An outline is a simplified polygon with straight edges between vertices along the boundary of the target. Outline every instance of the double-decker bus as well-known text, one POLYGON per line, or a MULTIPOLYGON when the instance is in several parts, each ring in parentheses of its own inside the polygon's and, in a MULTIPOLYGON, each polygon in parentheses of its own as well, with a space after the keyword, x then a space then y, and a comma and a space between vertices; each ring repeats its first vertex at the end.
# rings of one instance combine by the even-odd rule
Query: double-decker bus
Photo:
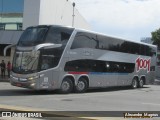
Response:
POLYGON ((112 86, 131 86, 132 88, 143 87, 143 85, 152 83, 154 81, 156 62, 156 54, 157 48, 156 46, 138 42, 135 42, 105 35, 94 32, 68 27, 53 25, 41 25, 39 26, 33 26, 26 29, 21 36, 17 45, 16 48, 13 60, 12 72, 10 81, 12 85, 20 87, 29 88, 35 90, 52 90, 59 89, 63 93, 69 93, 73 91, 80 92, 85 92, 89 88, 102 88, 112 86))

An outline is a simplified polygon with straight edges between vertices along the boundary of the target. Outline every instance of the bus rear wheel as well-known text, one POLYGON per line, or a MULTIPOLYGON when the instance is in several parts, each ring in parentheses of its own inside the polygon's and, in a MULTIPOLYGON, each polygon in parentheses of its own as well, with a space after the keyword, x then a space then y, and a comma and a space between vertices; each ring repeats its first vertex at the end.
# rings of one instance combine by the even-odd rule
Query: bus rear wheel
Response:
POLYGON ((139 88, 143 88, 144 82, 145 81, 141 78, 138 85, 139 88))
POLYGON ((138 87, 138 82, 136 78, 133 78, 132 82, 131 87, 134 89, 138 87))
POLYGON ((61 85, 60 92, 61 93, 66 94, 72 92, 73 88, 73 83, 71 79, 69 78, 65 78, 62 83, 61 85))
POLYGON ((86 79, 82 77, 83 78, 80 78, 75 88, 75 92, 79 93, 83 93, 87 90, 88 86, 87 81, 86 79))

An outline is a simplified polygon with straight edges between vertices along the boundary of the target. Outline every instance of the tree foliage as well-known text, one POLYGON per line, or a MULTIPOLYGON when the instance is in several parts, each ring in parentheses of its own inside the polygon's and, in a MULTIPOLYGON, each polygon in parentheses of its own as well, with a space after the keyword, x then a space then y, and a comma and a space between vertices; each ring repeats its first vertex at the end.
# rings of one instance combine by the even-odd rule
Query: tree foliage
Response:
POLYGON ((152 40, 154 45, 158 45, 158 48, 160 48, 160 27, 158 30, 151 32, 152 36, 151 40, 152 40))

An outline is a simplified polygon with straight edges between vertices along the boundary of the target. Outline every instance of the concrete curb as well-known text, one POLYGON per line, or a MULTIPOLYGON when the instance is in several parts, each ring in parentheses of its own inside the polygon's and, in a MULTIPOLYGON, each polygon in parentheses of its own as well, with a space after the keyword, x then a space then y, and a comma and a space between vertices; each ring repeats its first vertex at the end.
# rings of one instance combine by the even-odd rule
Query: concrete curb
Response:
POLYGON ((6 77, 4 78, 0 78, 0 82, 10 82, 10 78, 6 77))
POLYGON ((8 80, 0 80, 0 82, 11 82, 8 80))

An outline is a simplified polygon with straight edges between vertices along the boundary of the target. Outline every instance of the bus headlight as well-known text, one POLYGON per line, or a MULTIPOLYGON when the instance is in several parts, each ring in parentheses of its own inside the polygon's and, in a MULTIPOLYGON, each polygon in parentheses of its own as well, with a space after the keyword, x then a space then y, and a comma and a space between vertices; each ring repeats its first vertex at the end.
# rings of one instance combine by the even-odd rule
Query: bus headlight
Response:
POLYGON ((26 79, 30 80, 34 80, 39 78, 39 76, 33 76, 26 79))
POLYGON ((10 75, 10 79, 11 78, 14 76, 10 75))

